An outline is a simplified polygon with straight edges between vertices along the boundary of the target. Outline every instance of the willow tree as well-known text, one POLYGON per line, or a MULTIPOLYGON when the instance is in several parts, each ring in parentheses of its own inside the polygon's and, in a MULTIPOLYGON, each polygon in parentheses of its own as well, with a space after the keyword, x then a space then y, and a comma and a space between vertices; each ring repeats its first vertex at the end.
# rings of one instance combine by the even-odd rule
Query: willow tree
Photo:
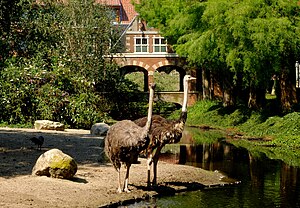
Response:
POLYGON ((150 25, 158 28, 174 47, 177 53, 187 57, 190 62, 199 66, 202 70, 215 76, 221 75, 216 80, 222 80, 224 104, 229 105, 234 104, 238 95, 245 94, 241 90, 248 93, 248 105, 252 108, 261 108, 264 103, 266 85, 273 74, 278 74, 280 79, 280 87, 277 93, 284 111, 291 110, 297 101, 294 82, 294 64, 299 53, 299 5, 297 0, 286 1, 282 0, 245 0, 241 1, 221 0, 195 1, 169 0, 141 0, 137 7, 140 15, 148 21, 150 25))
POLYGON ((265 96, 266 82, 267 84, 273 74, 279 75, 280 85, 277 95, 281 102, 282 109, 285 111, 290 111, 297 102, 295 84, 295 72, 294 65, 299 53, 299 37, 297 34, 299 31, 299 6, 298 1, 276 1, 256 0, 254 1, 246 0, 236 4, 232 4, 232 8, 225 15, 226 26, 230 29, 235 45, 229 52, 227 56, 227 63, 232 69, 239 68, 243 71, 244 85, 250 88, 248 105, 251 107, 260 107, 265 96), (236 65, 236 60, 242 61, 236 65))

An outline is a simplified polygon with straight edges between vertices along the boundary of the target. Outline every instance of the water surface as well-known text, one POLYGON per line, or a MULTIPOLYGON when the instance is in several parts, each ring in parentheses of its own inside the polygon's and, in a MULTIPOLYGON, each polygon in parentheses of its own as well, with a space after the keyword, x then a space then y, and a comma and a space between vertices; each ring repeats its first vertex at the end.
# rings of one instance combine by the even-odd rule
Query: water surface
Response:
MULTIPOLYGON (((180 144, 168 145, 164 150, 165 154, 162 155, 161 160, 166 160, 170 162, 190 165, 212 171, 221 171, 229 177, 242 181, 237 185, 210 188, 206 188, 202 190, 178 194, 174 196, 158 198, 145 202, 139 202, 127 207, 162 207, 166 208, 189 207, 255 207, 272 208, 276 207, 285 208, 289 208, 300 207, 300 171, 299 167, 290 165, 282 161, 289 161, 285 158, 284 160, 270 158, 270 155, 274 155, 274 158, 278 158, 276 155, 263 152, 256 151, 252 152, 225 142, 224 138, 215 138, 207 139, 207 136, 203 135, 205 143, 200 143, 198 138, 195 142, 195 138, 202 134, 200 130, 191 129, 187 128, 180 144)), ((290 160, 291 165, 296 163, 290 160)))

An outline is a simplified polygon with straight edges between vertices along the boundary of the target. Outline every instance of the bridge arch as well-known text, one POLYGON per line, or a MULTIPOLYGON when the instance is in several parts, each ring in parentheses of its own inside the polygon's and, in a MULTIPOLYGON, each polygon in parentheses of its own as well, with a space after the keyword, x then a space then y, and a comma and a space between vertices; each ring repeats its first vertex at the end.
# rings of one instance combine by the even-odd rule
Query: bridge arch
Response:
POLYGON ((148 91, 148 87, 149 81, 152 81, 150 80, 149 79, 149 71, 144 68, 140 66, 132 65, 127 65, 125 66, 124 66, 119 69, 120 71, 121 76, 125 76, 127 74, 134 72, 142 72, 143 74, 143 78, 144 82, 143 87, 143 91, 146 92, 148 91))
MULTIPOLYGON (((156 69, 157 72, 162 73, 160 72, 165 72, 166 74, 170 74, 171 72, 175 70, 175 71, 179 73, 178 81, 179 85, 178 88, 180 92, 181 91, 183 91, 183 79, 186 74, 186 71, 181 67, 173 65, 164 65, 166 66, 162 66, 156 69)), ((170 90, 173 91, 178 91, 178 90, 170 90)), ((155 75, 154 78, 155 80, 155 75)))
POLYGON ((143 68, 148 71, 150 67, 148 64, 142 61, 137 60, 133 59, 128 59, 125 61, 119 62, 119 63, 121 67, 121 68, 129 66, 135 67, 139 67, 143 68))
MULTIPOLYGON (((121 75, 125 76, 127 74, 134 72, 142 72, 144 81, 143 85, 143 91, 146 92, 148 91, 148 84, 154 81, 157 83, 159 76, 156 77, 156 72, 160 73, 164 72, 168 74, 174 70, 179 73, 179 92, 177 87, 173 90, 161 92, 156 92, 157 96, 163 100, 170 102, 176 103, 180 105, 182 104, 183 86, 183 79, 186 74, 190 73, 195 77, 195 71, 187 66, 186 59, 176 56, 172 56, 164 55, 164 56, 152 54, 126 54, 126 53, 119 56, 114 56, 114 61, 120 66, 119 68, 121 75)), ((188 105, 190 105, 196 101, 199 93, 195 91, 196 87, 191 85, 190 89, 189 96, 190 97, 188 105)))
POLYGON ((186 63, 184 59, 174 58, 164 58, 166 59, 162 59, 155 62, 152 66, 153 70, 156 70, 161 67, 168 66, 181 67, 183 69, 186 65, 186 63))

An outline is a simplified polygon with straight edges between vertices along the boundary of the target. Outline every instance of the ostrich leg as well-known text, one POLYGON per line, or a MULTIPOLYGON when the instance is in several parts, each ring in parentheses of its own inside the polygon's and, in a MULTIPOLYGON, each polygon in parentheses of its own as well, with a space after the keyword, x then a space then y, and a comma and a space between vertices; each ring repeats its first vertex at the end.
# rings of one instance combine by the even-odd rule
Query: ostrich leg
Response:
POLYGON ((117 169, 118 177, 118 188, 117 192, 120 193, 122 192, 121 185, 121 176, 120 169, 121 168, 117 169))
POLYGON ((152 154, 152 150, 148 152, 147 159, 147 186, 148 188, 151 187, 150 178, 151 180, 151 166, 153 157, 152 154))
POLYGON ((158 147, 157 147, 156 151, 153 157, 153 177, 152 184, 153 186, 157 185, 157 166, 160 154, 162 147, 160 146, 158 147))
POLYGON ((131 166, 130 164, 128 165, 127 163, 126 168, 127 166, 126 170, 127 168, 126 173, 126 174, 124 182, 124 189, 123 187, 124 192, 125 192, 129 193, 130 191, 128 188, 129 175, 129 171, 131 166))

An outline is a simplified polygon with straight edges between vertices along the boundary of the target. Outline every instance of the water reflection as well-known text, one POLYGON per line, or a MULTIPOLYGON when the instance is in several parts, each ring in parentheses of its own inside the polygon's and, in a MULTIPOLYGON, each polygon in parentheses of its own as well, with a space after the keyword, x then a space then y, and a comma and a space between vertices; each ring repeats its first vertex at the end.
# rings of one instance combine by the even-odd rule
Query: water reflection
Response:
MULTIPOLYGON (((257 151, 251 152, 243 148, 238 148, 219 139, 215 139, 211 142, 202 143, 193 141, 195 129, 193 133, 185 132, 184 137, 181 144, 175 144, 165 147, 161 160, 176 163, 195 166, 201 168, 212 171, 219 170, 231 177, 242 181, 241 184, 229 187, 223 187, 192 192, 176 196, 160 198, 148 203, 147 207, 284 207, 300 207, 300 175, 299 168, 288 165, 280 160, 275 160, 266 156, 267 154, 257 151)), ((140 203, 133 206, 138 207, 143 205, 140 203)), ((201 134, 197 131, 197 135, 201 134)))

